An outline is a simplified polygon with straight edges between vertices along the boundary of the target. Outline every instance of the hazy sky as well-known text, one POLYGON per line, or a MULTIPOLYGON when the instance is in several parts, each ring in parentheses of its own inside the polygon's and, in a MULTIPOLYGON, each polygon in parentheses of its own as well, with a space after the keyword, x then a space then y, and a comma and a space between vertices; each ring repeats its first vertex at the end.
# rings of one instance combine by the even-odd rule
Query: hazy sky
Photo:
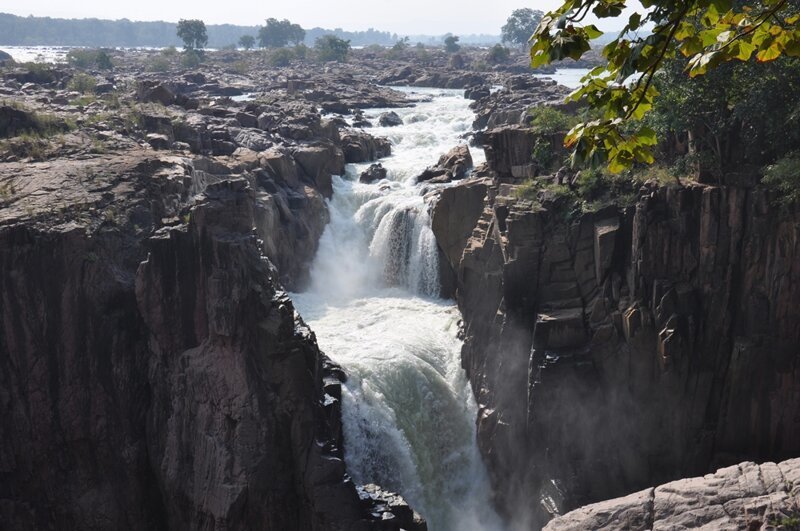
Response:
MULTIPOLYGON (((513 10, 524 6, 545 11, 559 5, 559 0, 535 0, 526 2, 521 0, 275 0, 199 0, 191 1, 145 0, 121 1, 107 0, 3 0, 0 11, 25 16, 48 16, 56 18, 90 18, 176 21, 181 18, 201 18, 208 24, 230 23, 240 25, 262 25, 267 17, 286 18, 306 28, 318 26, 331 29, 338 27, 348 30, 364 30, 370 28, 404 34, 420 34, 439 35, 449 32, 460 34, 482 33, 499 34, 500 28, 513 10)), ((612 27, 620 27, 620 23, 614 23, 612 27)))

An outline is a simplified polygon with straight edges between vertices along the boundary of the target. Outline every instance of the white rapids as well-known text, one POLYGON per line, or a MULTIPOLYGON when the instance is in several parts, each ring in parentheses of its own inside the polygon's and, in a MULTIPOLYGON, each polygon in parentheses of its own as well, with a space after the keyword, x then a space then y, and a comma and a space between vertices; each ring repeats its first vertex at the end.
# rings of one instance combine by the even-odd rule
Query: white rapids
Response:
MULTIPOLYGON (((414 177, 449 149, 464 141, 460 136, 469 131, 474 117, 460 91, 413 89, 426 99, 411 108, 396 110, 405 123, 395 127, 370 129, 372 134, 391 138, 394 155, 380 161, 388 170, 388 179, 375 184, 360 184, 357 177, 368 164, 349 165, 345 176, 334 178, 334 195, 329 204, 331 220, 323 235, 312 269, 310 290, 292 295, 299 312, 314 330, 321 348, 345 369, 349 377, 342 394, 346 458, 349 472, 358 483, 374 483, 403 495, 411 505, 427 519, 430 531, 497 530, 504 526, 491 507, 489 481, 477 447, 475 432, 476 407, 468 382, 460 366, 461 341, 457 339, 458 312, 452 301, 439 299, 439 268, 437 248, 423 194, 432 187, 414 184, 414 177)), ((476 164, 483 160, 481 150, 474 150, 476 164)), ((365 114, 376 122, 380 109, 365 114)))

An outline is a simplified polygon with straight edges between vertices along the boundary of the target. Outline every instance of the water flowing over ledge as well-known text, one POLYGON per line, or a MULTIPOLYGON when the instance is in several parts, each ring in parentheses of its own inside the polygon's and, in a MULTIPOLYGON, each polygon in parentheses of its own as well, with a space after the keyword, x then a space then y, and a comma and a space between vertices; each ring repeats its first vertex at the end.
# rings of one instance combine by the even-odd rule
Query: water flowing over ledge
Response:
MULTIPOLYGON (((394 155, 381 161, 388 171, 388 178, 373 184, 358 183, 358 175, 367 165, 349 165, 345 176, 334 178, 334 195, 329 205, 331 217, 312 268, 310 290, 292 295, 299 310, 316 333, 321 348, 346 369, 349 376, 343 395, 346 456, 350 473, 361 483, 376 482, 403 495, 427 520, 432 531, 502 529, 502 523, 491 507, 489 481, 475 441, 476 404, 460 364, 461 341, 457 339, 459 313, 452 302, 440 299, 438 250, 430 225, 428 207, 423 196, 432 186, 415 184, 413 178, 445 152, 462 141, 461 136, 468 131, 474 116, 459 91, 414 89, 425 98, 412 108, 397 110, 405 124, 396 127, 371 129, 371 133, 391 138, 394 155)), ((366 115, 374 119, 382 110, 372 110, 366 115)))

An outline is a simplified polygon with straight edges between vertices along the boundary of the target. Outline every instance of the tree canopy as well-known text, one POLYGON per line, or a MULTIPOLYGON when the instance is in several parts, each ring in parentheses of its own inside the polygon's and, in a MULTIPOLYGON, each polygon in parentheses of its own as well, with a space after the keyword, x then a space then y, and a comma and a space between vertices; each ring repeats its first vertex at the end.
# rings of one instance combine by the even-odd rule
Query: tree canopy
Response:
POLYGON ((177 35, 184 43, 185 50, 201 50, 208 42, 208 38, 205 25, 203 21, 198 19, 181 19, 177 26, 177 35))
POLYGON ((259 43, 261 47, 274 48, 283 47, 290 43, 296 45, 304 41, 306 32, 300 25, 291 23, 287 18, 280 21, 274 18, 270 18, 266 20, 266 25, 260 28, 258 34, 259 43))
POLYGON ((249 50, 254 47, 255 43, 255 38, 251 35, 242 35, 239 40, 239 45, 246 50, 249 50))
MULTIPOLYGON (((784 56, 800 57, 800 16, 796 2, 789 0, 764 0, 748 4, 735 0, 641 0, 642 9, 631 14, 620 35, 604 47, 603 53, 609 64, 593 69, 583 80, 583 85, 570 96, 571 101, 584 101, 602 113, 598 119, 579 124, 570 131, 564 143, 573 150, 573 162, 607 163, 611 171, 618 172, 637 163, 653 163, 652 151, 657 142, 655 130, 642 121, 652 108, 659 94, 656 78, 665 61, 683 56, 686 60, 684 70, 691 78, 703 75, 728 61, 767 63, 784 56), (653 26, 649 33, 642 29, 653 26)), ((543 17, 532 39, 531 58, 532 66, 536 67, 567 58, 578 59, 590 49, 590 41, 602 35, 596 26, 581 24, 589 13, 601 19, 619 17, 630 2, 626 0, 563 0, 561 6, 543 17)))
POLYGON ((506 24, 502 26, 501 31, 502 42, 509 43, 520 47, 528 43, 530 39, 544 15, 542 11, 526 8, 522 8, 513 11, 507 20, 506 24))
POLYGON ((458 44, 459 36, 449 35, 444 39, 445 50, 449 53, 454 53, 460 50, 460 45, 458 44))

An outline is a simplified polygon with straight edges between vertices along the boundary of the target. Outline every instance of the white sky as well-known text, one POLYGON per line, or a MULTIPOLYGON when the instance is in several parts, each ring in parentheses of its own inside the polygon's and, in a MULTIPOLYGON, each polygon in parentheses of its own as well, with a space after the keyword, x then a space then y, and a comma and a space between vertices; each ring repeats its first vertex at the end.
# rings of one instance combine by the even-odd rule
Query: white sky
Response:
MULTIPOLYGON (((251 0, 197 0, 191 1, 145 0, 4 0, 0 4, 0 11, 22 16, 47 16, 57 18, 86 18, 177 21, 181 18, 199 18, 210 24, 228 23, 253 26, 262 25, 267 17, 286 18, 306 28, 318 26, 329 29, 340 27, 345 30, 365 30, 369 28, 401 34, 416 34, 439 35, 449 32, 456 34, 500 34, 500 28, 514 9, 525 7, 547 11, 560 4, 559 0, 446 0, 265 0, 259 2, 251 0)), ((604 23, 607 28, 620 28, 622 19, 604 23)))

